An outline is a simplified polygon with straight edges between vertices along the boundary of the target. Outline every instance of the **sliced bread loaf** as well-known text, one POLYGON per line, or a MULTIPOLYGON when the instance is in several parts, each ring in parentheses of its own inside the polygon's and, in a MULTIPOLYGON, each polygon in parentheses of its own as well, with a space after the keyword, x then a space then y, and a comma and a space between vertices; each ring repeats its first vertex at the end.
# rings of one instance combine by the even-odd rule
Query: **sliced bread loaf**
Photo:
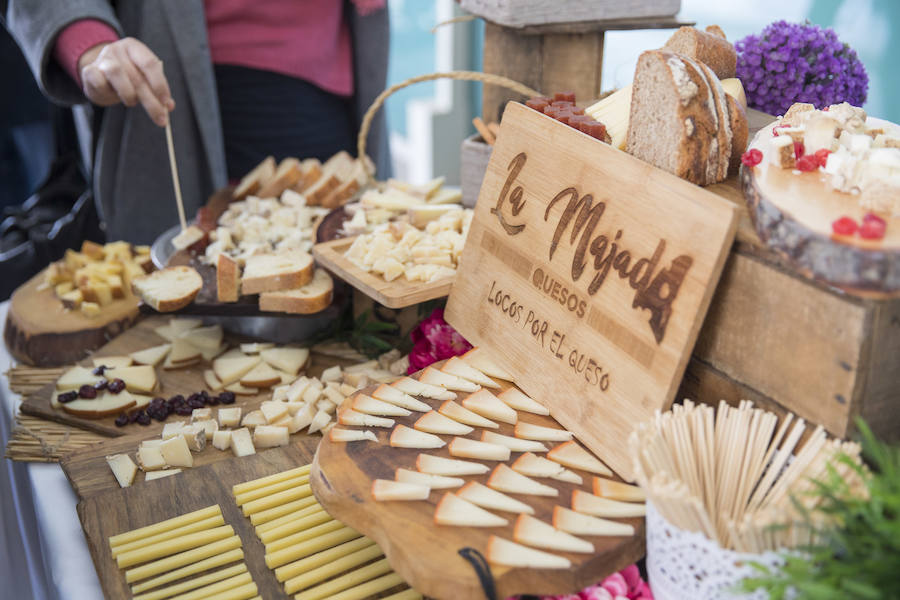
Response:
POLYGON ((254 294, 298 288, 313 279, 313 261, 310 254, 297 250, 251 256, 246 259, 241 285, 242 294, 254 294))
POLYGON ((181 309, 191 303, 202 288, 202 278, 195 269, 185 266, 177 266, 175 267, 168 267, 147 275, 135 278, 132 282, 132 289, 145 303, 159 312, 169 312, 181 309))
POLYGON ((244 198, 259 191, 262 186, 275 175, 276 165, 274 157, 268 156, 258 165, 246 175, 241 180, 233 193, 234 200, 239 200, 244 198))
POLYGON ((240 293, 240 270, 236 261, 226 254, 220 253, 217 258, 216 271, 217 293, 217 298, 219 302, 235 302, 239 299, 240 293))
POLYGON ((277 169, 271 177, 254 194, 262 198, 279 197, 283 191, 292 187, 302 178, 302 170, 300 161, 295 158, 289 157, 282 160, 279 164, 277 169))
POLYGON ((305 285, 295 289, 264 293, 259 296, 259 307, 261 311, 272 312, 280 312, 296 314, 313 314, 325 309, 331 304, 333 296, 333 281, 330 275, 323 269, 316 269, 312 281, 305 285))
POLYGON ((712 32, 699 30, 689 26, 683 26, 673 33, 662 49, 683 55, 700 61, 709 66, 720 79, 731 78, 735 77, 736 69, 736 52, 732 44, 725 39, 721 29, 717 27, 711 28, 712 32))
POLYGON ((300 180, 291 188, 297 192, 302 193, 322 177, 322 163, 317 159, 311 158, 303 160, 300 167, 302 172, 300 180))

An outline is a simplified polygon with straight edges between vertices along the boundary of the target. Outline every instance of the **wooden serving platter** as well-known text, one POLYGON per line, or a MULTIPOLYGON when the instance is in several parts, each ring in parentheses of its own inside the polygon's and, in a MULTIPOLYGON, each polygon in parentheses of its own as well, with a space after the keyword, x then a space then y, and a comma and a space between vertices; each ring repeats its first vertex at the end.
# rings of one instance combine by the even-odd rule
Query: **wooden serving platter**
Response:
POLYGON ((38 289, 44 280, 45 271, 41 271, 13 293, 4 330, 4 340, 9 351, 17 360, 35 366, 46 367, 64 365, 82 359, 87 353, 100 347, 132 325, 139 315, 139 300, 128 292, 124 299, 116 300, 104 307, 101 315, 95 318, 86 317, 79 311, 66 310, 52 289, 38 289))
MULTIPOLYGON (((331 515, 376 541, 385 553, 395 571, 425 596, 437 598, 482 598, 485 593, 471 564, 458 553, 469 546, 484 554, 489 536, 494 534, 512 541, 515 515, 493 511, 511 521, 506 527, 480 528, 437 526, 432 519, 436 506, 447 490, 434 490, 427 501, 407 502, 375 502, 371 495, 372 481, 377 478, 393 479, 398 466, 415 470, 417 454, 424 453, 450 458, 447 447, 435 450, 395 448, 388 444, 391 429, 368 428, 377 434, 378 442, 334 443, 325 435, 317 451, 310 480, 316 497, 331 515)), ((595 545, 594 555, 553 552, 571 559, 574 567, 568 570, 546 570, 490 566, 499 599, 519 594, 559 594, 575 592, 638 560, 645 553, 645 531, 643 518, 620 519, 634 526, 636 535, 629 537, 583 537, 595 545)), ((535 518, 551 522, 554 505, 570 508, 573 489, 590 490, 592 474, 572 469, 584 478, 581 486, 548 479, 538 479, 541 483, 558 488, 561 493, 556 498, 510 494, 535 508, 535 518)), ((553 418, 518 411, 520 421, 560 428, 553 418)), ((408 417, 391 417, 410 427, 423 414, 415 412, 408 417)), ((513 426, 501 423, 497 433, 513 436, 513 426)), ((488 474, 463 477, 468 481, 487 482, 488 474)), ((480 439, 482 430, 477 428, 466 437, 480 439)), ((437 409, 441 402, 419 397, 437 409)), ((513 452, 508 465, 522 453, 513 452)), ((366 388, 359 393, 369 394, 375 388, 366 388)), ((486 461, 491 469, 501 463, 486 461)), ((448 443, 454 436, 439 436, 448 443)), ((341 408, 353 401, 351 396, 341 408)), ((548 448, 557 444, 546 441, 548 448)), ((459 401, 466 395, 458 394, 459 401)))
POLYGON ((249 520, 243 515, 232 494, 233 485, 287 470, 310 462, 316 447, 317 438, 298 439, 288 447, 270 449, 252 456, 225 460, 187 470, 177 475, 95 495, 78 502, 77 511, 105 598, 130 598, 131 594, 123 573, 111 556, 108 540, 111 536, 155 523, 215 504, 220 505, 226 525, 231 525, 242 540, 245 564, 264 599, 286 598, 282 586, 265 564, 263 544, 259 541, 249 520))
MULTIPOLYGON (((107 436, 120 436, 138 433, 145 438, 160 434, 165 422, 153 421, 146 427, 135 423, 120 427, 115 426, 115 416, 98 419, 85 419, 52 407, 50 401, 56 384, 50 384, 24 399, 20 408, 23 413, 97 432, 107 436)), ((154 332, 155 328, 168 322, 171 316, 155 316, 142 319, 139 323, 100 348, 92 357, 123 355, 167 342, 154 332)), ((161 388, 157 394, 167 398, 177 394, 187 395, 207 389, 202 372, 211 366, 203 360, 199 365, 173 370, 164 370, 160 364, 156 369, 161 388)), ((241 406, 247 411, 256 409, 262 401, 271 397, 271 390, 264 390, 253 396, 237 396, 234 406, 241 406)), ((189 417, 170 415, 168 420, 183 420, 189 417)), ((226 339, 235 344, 248 339, 238 340, 226 335, 226 339)), ((86 366, 92 365, 91 359, 86 359, 80 363, 86 366)))
POLYGON ((317 244, 313 248, 313 254, 318 263, 337 277, 345 281, 379 303, 391 309, 400 309, 434 299, 446 297, 449 293, 456 276, 450 277, 427 283, 417 282, 412 283, 401 277, 389 282, 378 275, 363 271, 343 255, 356 238, 350 237, 317 244))

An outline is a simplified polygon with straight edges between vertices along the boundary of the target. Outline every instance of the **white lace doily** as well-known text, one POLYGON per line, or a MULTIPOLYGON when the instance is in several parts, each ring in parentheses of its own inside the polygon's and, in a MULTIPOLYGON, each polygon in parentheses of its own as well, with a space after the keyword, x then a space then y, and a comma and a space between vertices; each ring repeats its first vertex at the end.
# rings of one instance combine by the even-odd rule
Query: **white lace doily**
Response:
POLYGON ((770 552, 761 555, 740 553, 724 549, 700 533, 684 531, 669 523, 647 502, 646 526, 647 530, 647 568, 650 586, 654 596, 658 600, 767 600, 767 593, 759 590, 751 594, 735 591, 740 581, 747 576, 759 576, 758 572, 749 563, 754 562, 773 567, 783 563, 782 558, 777 554, 770 552))

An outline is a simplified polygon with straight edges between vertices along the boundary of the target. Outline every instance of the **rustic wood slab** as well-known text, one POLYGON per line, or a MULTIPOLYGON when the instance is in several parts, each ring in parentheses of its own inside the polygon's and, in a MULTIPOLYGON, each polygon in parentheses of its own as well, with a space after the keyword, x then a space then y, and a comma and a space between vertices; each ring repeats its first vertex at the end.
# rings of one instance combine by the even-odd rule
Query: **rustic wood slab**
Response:
POLYGON ((343 255, 356 238, 350 237, 317 244, 313 248, 313 254, 318 263, 334 275, 388 308, 397 309, 403 308, 448 295, 456 277, 450 277, 427 283, 407 281, 403 276, 390 282, 386 281, 379 275, 363 271, 343 255))
POLYGON ((104 307, 101 315, 95 318, 86 317, 79 311, 71 311, 64 308, 52 289, 38 289, 44 280, 45 271, 41 271, 13 293, 4 330, 4 340, 9 351, 17 360, 31 365, 44 367, 64 365, 81 359, 89 352, 100 347, 132 325, 139 315, 139 300, 128 291, 125 298, 115 301, 104 307))
MULTIPOLYGON (((98 419, 88 419, 69 414, 62 410, 53 408, 49 403, 56 384, 50 384, 23 400, 20 410, 26 414, 87 429, 108 436, 120 436, 139 432, 145 437, 151 437, 158 434, 164 426, 163 422, 152 421, 147 427, 133 423, 120 428, 114 424, 115 416, 98 419)), ((155 316, 143 319, 136 325, 101 348, 90 358, 80 363, 89 366, 93 357, 122 355, 167 342, 154 332, 154 328, 169 322, 171 316, 155 316)), ((175 370, 164 370, 161 364, 155 369, 162 388, 156 393, 167 398, 177 394, 187 395, 208 389, 203 378, 203 372, 210 364, 202 361, 197 365, 175 370)), ((261 402, 271 396, 271 390, 264 390, 253 396, 237 396, 234 406, 243 406, 245 412, 257 408, 261 402)), ((169 420, 180 420, 188 418, 170 414, 169 420)), ((226 336, 234 345, 241 340, 226 336)))
POLYGON ((473 344, 489 349, 528 394, 549 404, 553 416, 627 480, 633 467, 625 443, 635 424, 651 419, 655 410, 668 408, 675 394, 733 240, 737 219, 735 206, 708 192, 521 105, 509 103, 494 149, 446 312, 447 320, 473 344))
POLYGON ((298 439, 288 447, 271 449, 251 456, 226 460, 188 470, 176 475, 92 496, 79 503, 77 510, 105 598, 130 598, 131 594, 122 571, 118 569, 109 549, 108 540, 110 536, 155 523, 215 504, 220 506, 227 525, 231 525, 242 540, 246 565, 263 599, 286 598, 283 588, 264 561, 265 548, 256 536, 251 524, 234 501, 231 489, 233 485, 310 463, 316 447, 317 438, 298 439))
MULTIPOLYGON (((316 455, 311 480, 315 495, 330 514, 373 539, 384 551, 395 571, 424 595, 436 598, 482 598, 484 593, 475 570, 458 552, 468 546, 484 554, 489 536, 493 534, 512 540, 515 515, 493 511, 511 521, 506 527, 476 528, 438 526, 432 521, 435 507, 447 490, 434 490, 426 502, 375 502, 371 496, 372 481, 377 478, 393 479, 398 466, 415 470, 416 458, 421 452, 450 458, 447 447, 436 450, 421 450, 389 447, 390 429, 370 428, 378 437, 378 442, 333 443, 325 436, 316 455)), ((636 528, 633 537, 583 537, 594 544, 596 552, 592 555, 561 553, 572 561, 574 568, 564 571, 491 567, 499 599, 519 594, 554 594, 573 593, 638 560, 645 552, 644 519, 622 519, 636 528)), ((591 474, 573 469, 585 480, 581 486, 548 479, 538 480, 561 491, 557 498, 512 495, 533 507, 537 518, 550 523, 554 505, 570 507, 572 491, 576 489, 591 490, 591 474)), ((518 412, 521 421, 547 426, 561 427, 553 418, 518 412)), ((414 413, 408 417, 395 417, 396 421, 411 427, 423 413, 414 413)), ((513 425, 501 423, 497 433, 513 436, 513 425)), ((486 484, 489 474, 463 477, 486 484)), ((480 439, 482 429, 478 428, 466 437, 480 439)), ((437 409, 441 402, 419 398, 437 409)), ((508 465, 522 453, 513 452, 508 465)), ((448 443, 454 436, 439 436, 448 443)), ((486 461, 491 468, 500 463, 486 461)), ((501 381, 505 390, 511 385, 501 381)), ((548 449, 556 444, 547 441, 548 449)), ((351 396, 342 407, 353 401, 351 396)), ((360 393, 371 393, 368 387, 360 393)))

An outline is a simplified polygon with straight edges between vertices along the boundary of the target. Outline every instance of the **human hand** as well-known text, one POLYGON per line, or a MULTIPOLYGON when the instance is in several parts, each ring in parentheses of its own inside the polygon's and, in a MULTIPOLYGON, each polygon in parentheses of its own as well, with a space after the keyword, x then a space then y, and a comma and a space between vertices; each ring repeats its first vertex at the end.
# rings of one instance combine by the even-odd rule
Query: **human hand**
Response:
POLYGON ((124 38, 115 42, 99 44, 85 51, 79 59, 78 66, 84 93, 91 102, 101 106, 110 106, 120 102, 130 107, 140 103, 154 122, 161 127, 168 123, 168 112, 175 108, 163 69, 162 61, 143 43, 133 38, 124 38))

